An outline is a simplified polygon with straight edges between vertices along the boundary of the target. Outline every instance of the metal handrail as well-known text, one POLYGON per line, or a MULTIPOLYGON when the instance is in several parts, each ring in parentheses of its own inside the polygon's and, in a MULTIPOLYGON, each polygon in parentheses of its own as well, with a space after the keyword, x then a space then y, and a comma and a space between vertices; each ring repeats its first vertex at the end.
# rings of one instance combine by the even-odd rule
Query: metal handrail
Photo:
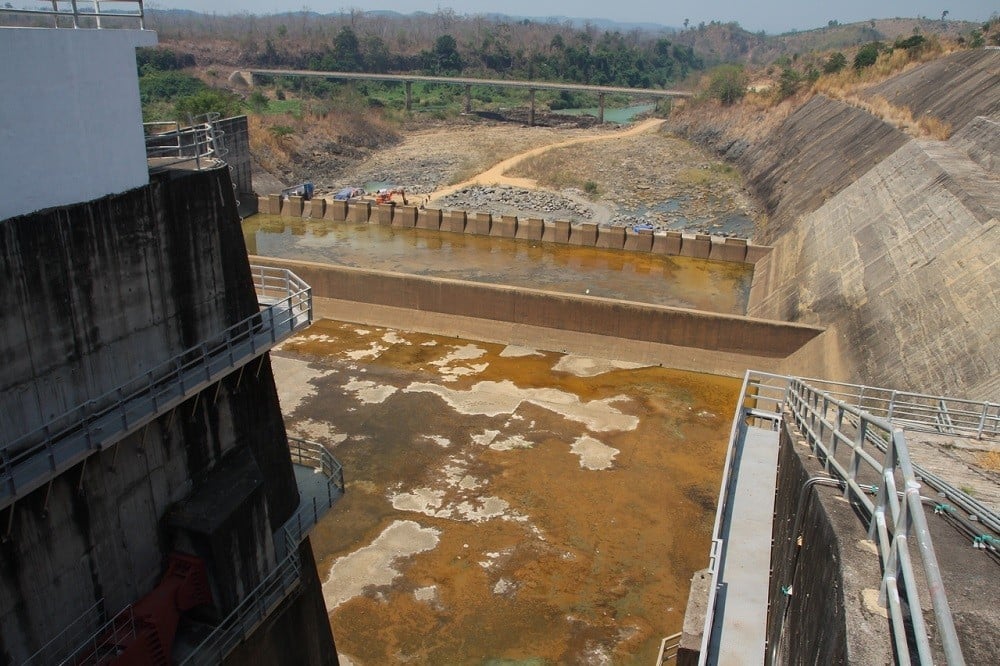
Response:
POLYGON ((153 171, 169 168, 194 161, 196 170, 201 170, 203 159, 211 167, 217 166, 221 158, 226 152, 223 139, 224 133, 215 126, 220 117, 220 113, 212 112, 191 119, 192 125, 183 127, 176 121, 143 122, 147 159, 155 161, 149 168, 153 171))
POLYGON ((661 642, 655 664, 657 666, 677 659, 682 632, 677 633, 664 637, 661 642))
POLYGON ((867 509, 869 517, 869 536, 877 545, 883 570, 879 601, 888 606, 896 652, 901 663, 910 663, 908 635, 901 598, 904 594, 910 609, 909 620, 919 663, 933 663, 930 641, 923 619, 909 545, 909 534, 915 535, 946 660, 950 664, 963 664, 964 660, 920 498, 920 489, 909 454, 904 434, 889 421, 845 402, 798 379, 791 379, 788 386, 787 403, 797 425, 829 472, 846 482, 845 493, 867 509), (863 462, 880 478, 877 498, 873 502, 858 481, 863 462), (869 431, 881 432, 888 445, 881 460, 864 450, 869 431), (839 444, 850 447, 850 458, 846 468, 835 456, 839 444), (902 483, 902 503, 897 495, 897 475, 902 483), (854 417, 858 426, 852 427, 848 415, 854 417))
POLYGON ((126 19, 138 19, 139 30, 145 30, 144 21, 144 0, 38 0, 37 4, 50 5, 51 9, 38 9, 7 7, 0 8, 0 14, 36 15, 53 17, 53 27, 60 28, 59 18, 66 17, 72 19, 72 28, 77 29, 83 27, 81 19, 93 19, 95 28, 100 29, 107 27, 102 24, 102 18, 126 19), (135 11, 106 11, 102 9, 102 5, 135 5, 135 11), (90 7, 89 11, 80 5, 86 2, 90 7))
POLYGON ((325 502, 313 501, 302 506, 274 535, 275 552, 281 561, 274 571, 243 600, 240 605, 207 636, 181 664, 188 665, 220 663, 255 627, 259 625, 282 600, 297 588, 300 574, 300 563, 298 548, 311 529, 329 510, 344 492, 343 467, 320 443, 289 436, 289 453, 293 463, 313 468, 327 477, 327 498, 325 502), (289 568, 294 570, 294 577, 288 573, 289 568))
POLYGON ((708 570, 711 576, 709 588, 709 596, 699 652, 699 666, 703 666, 707 663, 709 643, 715 618, 715 610, 719 580, 719 567, 724 545, 723 533, 724 521, 730 499, 728 490, 730 479, 737 461, 735 449, 744 427, 744 423, 748 410, 755 410, 763 401, 778 409, 782 404, 788 378, 785 376, 748 370, 745 374, 730 433, 720 486, 720 491, 713 528, 708 570), (782 397, 773 397, 761 394, 761 391, 779 391, 782 397), (765 385, 766 381, 779 381, 779 386, 765 385))
POLYGON ((1000 404, 988 401, 980 401, 926 394, 811 378, 802 378, 803 381, 875 416, 880 416, 911 430, 973 436, 977 438, 1000 437, 1000 404))
POLYGON ((259 298, 270 300, 260 310, 200 344, 186 350, 137 377, 52 419, 40 427, 8 443, 0 444, 0 509, 93 453, 106 447, 172 409, 198 391, 252 360, 312 321, 312 289, 288 269, 251 266, 259 298))

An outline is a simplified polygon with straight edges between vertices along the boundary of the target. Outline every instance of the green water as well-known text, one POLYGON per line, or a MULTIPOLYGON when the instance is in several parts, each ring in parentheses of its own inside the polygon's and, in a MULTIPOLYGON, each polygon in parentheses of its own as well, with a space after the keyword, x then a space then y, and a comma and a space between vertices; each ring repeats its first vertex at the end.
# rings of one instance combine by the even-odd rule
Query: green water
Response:
MULTIPOLYGON (((638 115, 649 112, 655 109, 656 105, 652 103, 646 103, 618 108, 605 108, 604 117, 605 122, 609 122, 619 124, 624 124, 630 122, 638 115)), ((589 108, 567 109, 555 111, 553 113, 565 115, 579 116, 586 115, 597 117, 599 114, 599 107, 587 107, 589 108)))

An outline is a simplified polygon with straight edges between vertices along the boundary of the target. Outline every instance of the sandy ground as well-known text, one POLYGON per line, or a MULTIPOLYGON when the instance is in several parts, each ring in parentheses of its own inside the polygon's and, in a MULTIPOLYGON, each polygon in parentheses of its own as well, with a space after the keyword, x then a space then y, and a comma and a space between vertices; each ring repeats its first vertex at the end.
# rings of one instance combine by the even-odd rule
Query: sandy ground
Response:
POLYGON ((491 185, 504 185, 549 192, 555 198, 583 204, 592 210, 585 220, 620 225, 647 223, 659 228, 749 237, 759 212, 735 171, 697 146, 662 130, 662 120, 649 119, 625 128, 544 128, 485 122, 409 131, 401 144, 385 150, 338 175, 340 184, 356 186, 375 183, 405 188, 412 201, 437 207, 483 210, 497 214, 517 213, 491 200, 491 193, 479 189, 491 185))

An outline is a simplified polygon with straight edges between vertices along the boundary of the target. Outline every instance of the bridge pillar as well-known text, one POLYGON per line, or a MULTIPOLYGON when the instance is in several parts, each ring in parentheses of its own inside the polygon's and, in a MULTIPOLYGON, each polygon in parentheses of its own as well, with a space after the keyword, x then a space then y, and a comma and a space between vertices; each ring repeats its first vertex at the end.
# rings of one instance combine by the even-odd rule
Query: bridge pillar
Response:
POLYGON ((605 98, 605 93, 599 93, 599 98, 598 117, 599 123, 604 123, 605 98))
POLYGON ((530 106, 529 113, 529 126, 534 126, 535 122, 535 89, 529 89, 530 106))
POLYGON ((405 91, 405 110, 409 113, 412 109, 412 81, 404 81, 405 91))
POLYGON ((469 84, 465 84, 464 108, 464 112, 467 114, 471 113, 471 90, 472 86, 469 84))

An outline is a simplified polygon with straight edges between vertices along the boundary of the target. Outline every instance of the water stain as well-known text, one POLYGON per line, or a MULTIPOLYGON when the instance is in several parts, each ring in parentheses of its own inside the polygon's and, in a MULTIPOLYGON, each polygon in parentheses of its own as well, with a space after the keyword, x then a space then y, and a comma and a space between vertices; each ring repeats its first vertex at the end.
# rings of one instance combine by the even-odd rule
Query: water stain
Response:
POLYGON ((512 354, 501 345, 322 321, 287 342, 273 358, 281 397, 289 392, 296 400, 285 419, 292 430, 302 423, 328 423, 341 441, 324 441, 344 464, 348 493, 313 533, 312 541, 327 595, 339 602, 330 615, 339 650, 355 664, 382 664, 409 660, 419 663, 650 663, 662 637, 680 629, 690 576, 705 565, 731 407, 740 388, 737 380, 659 368, 572 363, 587 372, 554 371, 563 355, 522 349, 512 354), (601 431, 599 423, 569 418, 543 401, 510 398, 549 390, 578 404, 608 404, 631 420, 601 431), (447 392, 469 392, 484 382, 508 392, 506 409, 457 410, 437 392, 403 390, 415 384, 434 385, 447 392), (358 576, 362 568, 344 565, 385 545, 385 531, 405 521, 421 543, 380 554, 393 571, 373 573, 370 585, 358 576), (351 378, 395 390, 378 403, 345 386, 351 378), (473 365, 478 369, 444 383, 441 368, 473 365), (375 341, 381 350, 361 361, 353 358, 375 341), (284 367, 297 371, 286 384, 284 367))
POLYGON ((745 314, 753 270, 752 265, 645 253, 415 229, 258 215, 243 220, 243 230, 249 252, 253 254, 488 283, 509 285, 732 314, 745 314))

